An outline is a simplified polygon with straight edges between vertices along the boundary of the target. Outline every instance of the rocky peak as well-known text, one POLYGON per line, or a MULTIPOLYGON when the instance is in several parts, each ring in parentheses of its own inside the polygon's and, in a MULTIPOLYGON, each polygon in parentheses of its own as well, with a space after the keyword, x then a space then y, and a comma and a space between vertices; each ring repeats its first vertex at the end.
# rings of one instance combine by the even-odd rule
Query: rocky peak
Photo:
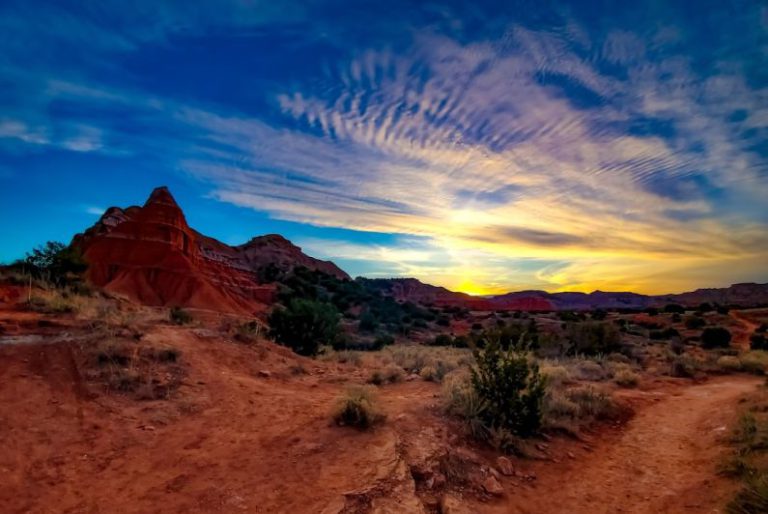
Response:
POLYGON ((179 208, 177 203, 167 186, 161 186, 157 187, 153 190, 145 203, 145 207, 154 204, 164 205, 179 208))

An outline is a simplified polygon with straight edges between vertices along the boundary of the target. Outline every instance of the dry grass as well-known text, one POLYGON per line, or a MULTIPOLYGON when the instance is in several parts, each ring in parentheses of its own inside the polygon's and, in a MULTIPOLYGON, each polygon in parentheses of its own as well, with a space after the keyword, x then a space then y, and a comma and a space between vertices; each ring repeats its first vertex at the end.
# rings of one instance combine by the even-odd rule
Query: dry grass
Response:
POLYGON ((120 341, 103 341, 91 349, 89 367, 86 375, 89 379, 101 382, 107 392, 126 394, 138 400, 147 400, 168 399, 180 384, 184 374, 183 369, 179 364, 181 353, 175 348, 164 346, 139 346, 134 343, 127 343, 120 341))
POLYGON ((730 442, 733 446, 732 454, 719 466, 719 473, 737 479, 741 482, 741 488, 725 508, 728 514, 755 514, 768 512, 768 389, 764 387, 752 394, 746 402, 746 408, 733 430, 730 442))
POLYGON ((623 369, 616 372, 614 376, 613 381, 618 385, 622 387, 629 388, 637 387, 640 382, 640 375, 630 369, 623 369))
POLYGON ((364 430, 373 427, 374 425, 383 421, 385 417, 379 410, 377 406, 375 393, 370 387, 358 386, 351 386, 345 390, 344 394, 338 399, 337 404, 332 416, 337 425, 344 426, 349 426, 364 430))

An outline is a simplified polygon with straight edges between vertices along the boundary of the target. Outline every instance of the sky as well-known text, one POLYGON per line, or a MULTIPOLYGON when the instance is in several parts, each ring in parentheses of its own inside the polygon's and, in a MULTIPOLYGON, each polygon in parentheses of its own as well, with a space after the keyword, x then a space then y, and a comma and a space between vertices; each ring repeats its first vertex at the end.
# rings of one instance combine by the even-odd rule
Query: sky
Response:
POLYGON ((555 291, 631 290, 643 293, 664 293, 768 279, 768 9, 765 1, 516 1, 498 2, 219 0, 215 2, 3 0, 0 9, 0 261, 9 262, 45 240, 66 241, 95 222, 106 207, 142 204, 154 186, 168 185, 195 229, 230 244, 242 244, 255 235, 280 232, 317 258, 332 259, 353 276, 383 277, 406 276, 477 295, 527 289, 555 291))

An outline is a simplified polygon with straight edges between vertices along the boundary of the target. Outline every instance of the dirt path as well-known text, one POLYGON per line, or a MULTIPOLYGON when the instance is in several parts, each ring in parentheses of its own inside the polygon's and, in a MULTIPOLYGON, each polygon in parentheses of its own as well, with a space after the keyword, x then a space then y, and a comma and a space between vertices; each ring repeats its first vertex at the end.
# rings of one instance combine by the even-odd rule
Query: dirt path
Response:
MULTIPOLYGON (((146 333, 141 344, 171 345, 180 351, 189 374, 171 401, 138 402, 119 395, 97 394, 91 397, 83 389, 68 343, 0 345, 0 470, 6 475, 0 486, 0 512, 27 514, 111 512, 122 514, 181 512, 198 513, 308 513, 371 512, 423 513, 406 462, 457 442, 438 406, 439 385, 418 380, 381 387, 379 397, 388 422, 376 430, 365 432, 333 426, 329 413, 347 382, 363 382, 366 370, 297 357, 286 349, 272 345, 252 348, 178 327, 158 326, 146 333), (364 495, 383 482, 387 486, 369 510, 350 509, 346 499, 364 495)), ((748 377, 724 377, 702 384, 664 385, 662 391, 629 393, 640 406, 638 413, 626 426, 594 434, 590 452, 574 441, 555 440, 552 453, 560 462, 519 461, 515 465, 537 474, 534 482, 502 477, 506 496, 480 504, 470 493, 462 496, 472 512, 500 514, 569 513, 715 513, 729 495, 731 485, 713 472, 724 446, 716 444, 734 417, 740 396, 754 388, 761 380, 748 377)), ((488 451, 488 464, 497 457, 488 451)))
POLYGON ((747 312, 741 311, 730 311, 729 313, 732 318, 741 324, 741 328, 735 331, 733 339, 732 346, 736 347, 742 350, 749 350, 750 346, 750 336, 757 330, 761 323, 749 318, 747 312))
POLYGON ((645 408, 628 424, 615 441, 603 440, 594 452, 581 459, 571 462, 565 472, 540 476, 535 488, 511 492, 508 506, 493 512, 524 513, 613 513, 622 512, 635 514, 652 513, 719 513, 730 492, 730 483, 715 474, 716 465, 724 450, 717 440, 727 434, 727 429, 735 414, 739 397, 753 389, 760 383, 759 379, 748 377, 726 377, 703 384, 689 386, 675 393, 660 396, 654 404, 645 408))

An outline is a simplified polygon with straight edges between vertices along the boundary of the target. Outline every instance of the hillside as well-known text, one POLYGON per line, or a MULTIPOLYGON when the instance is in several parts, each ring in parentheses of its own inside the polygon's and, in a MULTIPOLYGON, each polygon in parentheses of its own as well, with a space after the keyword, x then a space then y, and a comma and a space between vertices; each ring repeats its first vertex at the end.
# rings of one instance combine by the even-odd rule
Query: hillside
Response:
POLYGON ((264 275, 271 269, 287 271, 299 266, 323 272, 345 281, 350 277, 332 263, 315 259, 304 254, 301 249, 279 235, 268 235, 254 238, 246 244, 233 247, 201 234, 189 227, 183 212, 167 188, 159 187, 154 190, 142 207, 134 206, 125 209, 114 207, 108 209, 95 225, 73 238, 72 245, 80 250, 88 265, 87 278, 93 285, 149 306, 181 306, 245 314, 260 312, 275 300, 275 287, 264 275))

